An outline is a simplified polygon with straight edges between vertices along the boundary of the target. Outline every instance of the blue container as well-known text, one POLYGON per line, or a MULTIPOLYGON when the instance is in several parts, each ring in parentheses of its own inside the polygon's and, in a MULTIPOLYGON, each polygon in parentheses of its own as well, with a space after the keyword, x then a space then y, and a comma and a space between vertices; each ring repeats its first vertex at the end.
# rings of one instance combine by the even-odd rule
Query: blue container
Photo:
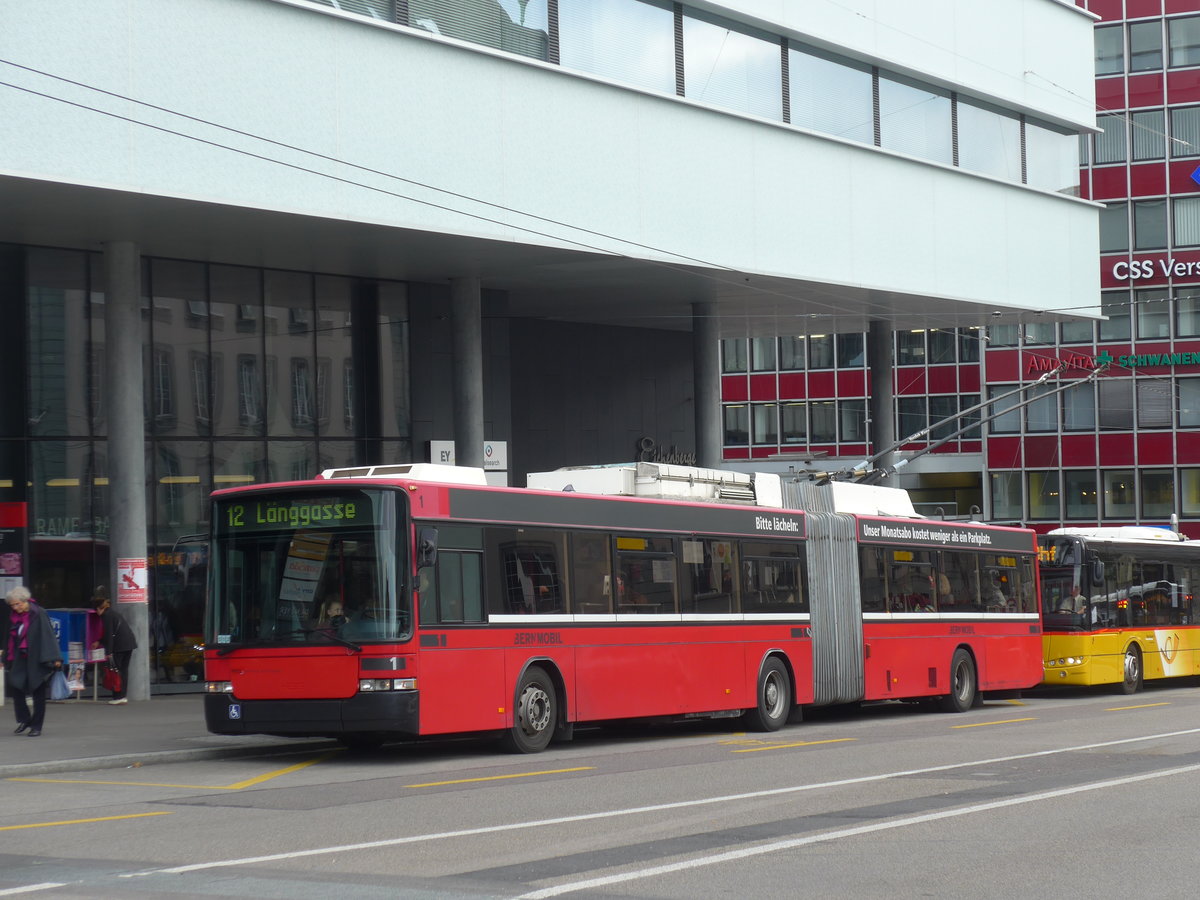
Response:
POLYGON ((74 609, 47 610, 59 647, 64 662, 71 658, 69 652, 70 644, 75 643, 79 648, 81 654, 86 654, 86 638, 88 610, 74 609))

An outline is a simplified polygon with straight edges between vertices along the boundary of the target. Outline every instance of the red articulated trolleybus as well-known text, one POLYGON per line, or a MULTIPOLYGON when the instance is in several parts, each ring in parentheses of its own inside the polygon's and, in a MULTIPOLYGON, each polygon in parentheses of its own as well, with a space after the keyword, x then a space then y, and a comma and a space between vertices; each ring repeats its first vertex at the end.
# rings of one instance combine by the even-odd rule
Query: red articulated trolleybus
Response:
POLYGON ((1034 532, 1021 529, 918 517, 903 490, 843 483, 784 482, 777 476, 641 463, 534 474, 525 490, 487 485, 481 470, 417 464, 330 470, 316 480, 220 490, 213 495, 206 643, 206 723, 212 733, 332 736, 352 746, 423 735, 495 732, 515 751, 537 752, 581 723, 656 717, 742 717, 755 730, 774 731, 808 705, 903 699, 935 701, 948 711, 966 711, 985 691, 1016 692, 1043 679, 1034 532))

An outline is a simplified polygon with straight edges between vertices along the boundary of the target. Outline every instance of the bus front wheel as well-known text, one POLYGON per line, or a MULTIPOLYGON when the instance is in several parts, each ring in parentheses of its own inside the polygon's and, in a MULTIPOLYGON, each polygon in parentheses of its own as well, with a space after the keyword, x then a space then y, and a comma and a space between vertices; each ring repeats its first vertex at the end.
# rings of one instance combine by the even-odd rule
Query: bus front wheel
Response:
POLYGON ((554 734, 558 715, 556 690, 546 671, 536 666, 531 666, 524 674, 517 689, 513 726, 504 734, 503 743, 507 751, 519 753, 533 753, 542 751, 548 746, 554 734))
POLYGON ((772 657, 765 662, 758 680, 757 693, 757 706, 744 712, 744 719, 750 730, 766 732, 778 731, 787 720, 792 708, 792 695, 791 682, 785 667, 777 658, 772 657))
POLYGON ((967 711, 975 704, 978 684, 974 663, 969 653, 964 648, 957 648, 953 656, 949 673, 950 693, 940 701, 942 711, 960 713, 967 711))
POLYGON ((1142 657, 1138 648, 1134 645, 1130 645, 1125 652, 1123 664, 1123 679, 1118 688, 1122 694, 1134 694, 1141 690, 1143 683, 1142 657))

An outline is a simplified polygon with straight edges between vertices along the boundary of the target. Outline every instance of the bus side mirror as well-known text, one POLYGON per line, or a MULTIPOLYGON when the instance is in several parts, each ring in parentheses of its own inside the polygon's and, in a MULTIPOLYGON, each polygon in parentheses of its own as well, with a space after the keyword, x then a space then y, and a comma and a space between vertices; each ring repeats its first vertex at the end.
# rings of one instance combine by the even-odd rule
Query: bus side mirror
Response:
POLYGON ((1097 557, 1092 560, 1092 579, 1094 584, 1099 585, 1103 584, 1105 577, 1105 565, 1102 559, 1097 557))
POLYGON ((438 530, 434 527, 423 527, 418 534, 418 556, 417 563, 419 568, 435 566, 437 561, 438 541, 438 530))

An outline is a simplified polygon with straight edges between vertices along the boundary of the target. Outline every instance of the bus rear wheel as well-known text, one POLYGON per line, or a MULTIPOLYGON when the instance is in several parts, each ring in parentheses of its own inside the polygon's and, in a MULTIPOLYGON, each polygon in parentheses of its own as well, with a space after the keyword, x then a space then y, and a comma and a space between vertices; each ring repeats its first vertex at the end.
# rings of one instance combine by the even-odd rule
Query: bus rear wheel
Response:
POLYGON ((750 730, 766 732, 778 731, 788 719, 792 706, 792 693, 791 682, 785 667, 777 658, 772 657, 766 661, 759 676, 757 688, 757 706, 744 712, 744 720, 750 730))
POLYGON ((1141 690, 1143 683, 1142 657, 1138 648, 1131 644, 1125 651, 1123 666, 1123 680, 1118 686, 1121 694, 1134 694, 1141 690))
POLYGON ((970 654, 964 648, 958 648, 953 655, 949 673, 950 693, 941 699, 940 704, 941 709, 946 712, 961 713, 966 711, 974 705, 976 700, 978 684, 975 666, 970 654))
POLYGON ((558 705, 556 691, 552 682, 545 670, 537 666, 531 666, 523 675, 516 691, 513 725, 505 734, 501 742, 508 751, 518 753, 533 753, 542 751, 548 746, 554 734, 558 716, 558 705))

